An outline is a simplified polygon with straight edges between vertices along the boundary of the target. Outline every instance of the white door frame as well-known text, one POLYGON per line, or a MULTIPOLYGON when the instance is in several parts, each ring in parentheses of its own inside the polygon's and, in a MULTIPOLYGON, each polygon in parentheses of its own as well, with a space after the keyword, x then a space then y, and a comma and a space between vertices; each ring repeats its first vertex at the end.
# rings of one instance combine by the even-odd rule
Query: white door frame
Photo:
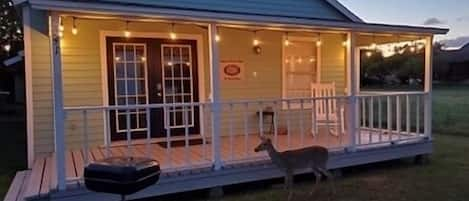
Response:
MULTIPOLYGON (((101 69, 102 100, 103 106, 109 106, 109 96, 107 64, 106 41, 106 37, 125 37, 123 31, 100 31, 100 47, 101 69)), ((199 102, 206 102, 205 80, 204 49, 203 35, 199 34, 178 34, 178 39, 187 40, 195 40, 197 43, 197 61, 198 68, 199 102)), ((137 38, 151 38, 166 39, 170 39, 169 33, 155 32, 132 32, 132 37, 137 38)), ((205 131, 204 126, 203 116, 203 112, 201 110, 199 113, 199 133, 203 135, 202 131, 205 131)), ((111 141, 108 140, 106 134, 111 132, 107 132, 108 126, 103 124, 105 134, 104 139, 104 145, 111 141)), ((105 119, 106 114, 103 114, 103 119, 105 119)))

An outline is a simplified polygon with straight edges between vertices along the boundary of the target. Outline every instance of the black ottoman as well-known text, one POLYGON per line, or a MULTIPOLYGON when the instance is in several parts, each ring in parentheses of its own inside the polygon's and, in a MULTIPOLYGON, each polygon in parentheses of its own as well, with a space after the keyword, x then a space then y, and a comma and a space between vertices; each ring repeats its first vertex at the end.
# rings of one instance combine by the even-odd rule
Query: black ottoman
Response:
POLYGON ((135 193, 145 188, 154 184, 159 180, 160 172, 160 168, 159 163, 155 160, 146 158, 126 157, 113 157, 92 163, 85 168, 84 177, 86 188, 92 191, 105 193, 118 194, 122 196, 122 200, 125 200, 125 196, 135 193))

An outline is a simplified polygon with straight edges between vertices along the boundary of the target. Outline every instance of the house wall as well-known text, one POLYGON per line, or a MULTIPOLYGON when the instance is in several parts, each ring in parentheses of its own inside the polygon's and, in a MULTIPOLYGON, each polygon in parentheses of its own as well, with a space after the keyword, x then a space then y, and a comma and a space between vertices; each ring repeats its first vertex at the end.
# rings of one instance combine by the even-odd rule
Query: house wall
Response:
MULTIPOLYGON (((283 32, 262 31, 257 34, 262 43, 262 54, 258 55, 254 54, 252 48, 252 41, 253 33, 249 31, 223 28, 219 31, 222 38, 220 44, 220 60, 244 60, 246 72, 244 81, 221 81, 221 100, 262 99, 280 99, 282 94, 282 42, 283 32)), ((103 105, 105 92, 103 88, 100 42, 100 31, 123 31, 126 25, 121 21, 99 20, 86 20, 80 19, 76 22, 80 32, 75 36, 70 33, 72 18, 65 18, 64 23, 66 28, 62 42, 62 63, 64 83, 64 103, 66 107, 75 106, 98 106, 103 105)), ((53 134, 52 87, 47 20, 46 14, 33 9, 32 16, 34 26, 32 32, 32 77, 33 89, 35 153, 48 153, 53 151, 54 147, 53 134)), ((345 48, 342 47, 343 35, 337 34, 322 34, 323 48, 321 56, 323 82, 335 81, 339 92, 343 92, 345 83, 345 61, 344 56, 345 48)), ((203 66, 198 67, 205 69, 205 85, 199 87, 204 87, 206 92, 205 98, 209 98, 210 92, 210 77, 207 29, 192 25, 176 25, 176 32, 180 33, 201 35, 203 40, 203 66)), ((67 148, 72 149, 81 148, 83 140, 83 118, 80 112, 67 113, 67 120, 65 124, 67 148)), ((88 112, 88 126, 89 138, 91 146, 101 145, 104 140, 103 112, 88 112)), ((131 22, 128 28, 134 32, 153 32, 168 33, 170 28, 168 24, 131 22)), ((244 109, 235 109, 239 112, 227 113, 222 118, 224 134, 226 133, 230 118, 234 119, 237 126, 235 133, 241 133, 243 123, 244 109)), ((250 132, 255 132, 258 127, 256 112, 259 108, 251 107, 248 112, 250 132)), ((205 114, 206 129, 203 133, 210 133, 209 124, 210 116, 205 114)), ((302 115, 307 121, 310 115, 304 112, 295 116, 299 119, 302 115)), ((230 108, 224 107, 225 112, 230 108)))

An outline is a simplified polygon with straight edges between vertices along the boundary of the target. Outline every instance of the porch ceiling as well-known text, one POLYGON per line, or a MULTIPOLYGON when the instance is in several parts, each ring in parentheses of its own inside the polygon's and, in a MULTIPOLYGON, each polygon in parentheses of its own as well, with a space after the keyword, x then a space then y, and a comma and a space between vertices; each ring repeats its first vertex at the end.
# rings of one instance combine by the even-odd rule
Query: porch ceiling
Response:
POLYGON ((352 31, 376 33, 401 34, 418 35, 446 34, 450 29, 426 27, 396 25, 376 24, 357 22, 350 22, 334 20, 314 19, 299 18, 295 17, 251 15, 233 13, 215 12, 209 12, 194 10, 185 10, 170 8, 155 8, 135 5, 133 6, 118 4, 101 3, 96 1, 92 3, 89 1, 71 1, 49 0, 29 0, 30 3, 33 8, 47 10, 93 18, 93 17, 110 18, 127 18, 145 19, 202 23, 214 23, 227 24, 235 26, 254 26, 269 27, 281 29, 302 29, 309 30, 313 29, 320 30, 343 31, 352 31))

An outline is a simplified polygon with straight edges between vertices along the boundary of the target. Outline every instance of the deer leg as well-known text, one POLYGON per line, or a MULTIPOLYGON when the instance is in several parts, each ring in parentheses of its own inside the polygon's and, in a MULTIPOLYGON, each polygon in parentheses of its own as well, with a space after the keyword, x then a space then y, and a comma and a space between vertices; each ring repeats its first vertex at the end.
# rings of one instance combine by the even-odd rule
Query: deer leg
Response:
POLYGON ((334 181, 334 177, 327 169, 322 167, 318 167, 317 169, 327 177, 328 181, 330 184, 332 189, 332 193, 335 194, 336 192, 334 181))
POLYGON ((316 187, 319 183, 321 179, 322 176, 321 173, 316 170, 316 168, 312 168, 312 172, 314 173, 315 177, 315 185, 313 187, 311 192, 310 193, 311 196, 315 191, 316 187))

